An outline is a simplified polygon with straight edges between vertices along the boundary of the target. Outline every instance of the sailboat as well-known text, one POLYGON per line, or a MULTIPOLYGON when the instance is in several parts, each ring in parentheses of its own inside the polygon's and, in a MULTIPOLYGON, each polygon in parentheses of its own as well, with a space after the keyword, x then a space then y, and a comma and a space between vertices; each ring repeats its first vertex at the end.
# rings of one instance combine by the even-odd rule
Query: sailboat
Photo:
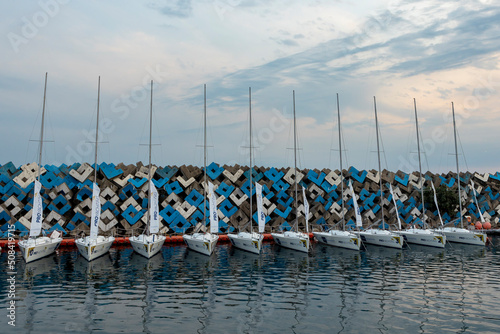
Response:
MULTIPOLYGON (((310 243, 308 227, 306 214, 306 233, 300 232, 298 230, 298 213, 297 200, 298 196, 297 185, 297 145, 296 126, 295 103, 295 91, 293 91, 293 112, 294 120, 293 118, 294 146, 294 183, 295 195, 294 199, 295 211, 295 222, 293 225, 294 230, 276 233, 271 233, 274 241, 280 246, 307 253, 309 250, 310 243)), ((307 201, 304 195, 304 203, 307 201)), ((305 195, 305 192, 302 194, 305 195)))
POLYGON ((475 245, 484 246, 487 240, 485 233, 477 231, 468 230, 463 228, 462 205, 460 179, 458 158, 457 135, 455 120, 454 105, 452 101, 453 130, 454 129, 455 154, 456 158, 457 178, 457 184, 458 188, 460 227, 444 227, 437 231, 443 232, 446 236, 448 241, 458 243, 475 245))
POLYGON ((99 76, 98 83, 97 115, 96 128, 94 174, 91 217, 90 230, 90 235, 75 240, 76 245, 80 253, 86 260, 91 261, 107 253, 112 245, 115 239, 112 235, 107 237, 98 235, 99 223, 101 210, 100 195, 100 190, 97 181, 97 154, 99 126, 99 116, 100 94, 100 78, 99 76))
MULTIPOLYGON (((335 229, 331 229, 326 232, 313 232, 314 237, 321 243, 333 246, 355 250, 359 250, 361 245, 360 237, 352 232, 345 230, 344 201, 344 184, 342 160, 341 121, 340 117, 339 102, 339 98, 337 93, 337 110, 338 122, 339 142, 340 164, 341 189, 342 223, 342 230, 335 229)), ((357 201, 355 197, 353 197, 353 201, 357 201)))
POLYGON ((158 198, 159 196, 156 188, 152 180, 151 169, 152 168, 151 159, 152 131, 152 118, 153 96, 153 82, 151 79, 150 116, 149 150, 148 186, 148 209, 146 230, 141 235, 129 237, 129 240, 134 250, 139 254, 149 259, 160 251, 166 239, 165 235, 159 235, 159 211, 158 198))
POLYGON ((370 228, 364 231, 360 231, 360 235, 363 242, 370 244, 387 247, 401 249, 403 245, 403 237, 395 233, 385 229, 383 204, 383 199, 382 176, 380 156, 379 133, 378 121, 376 105, 376 100, 374 96, 374 107, 375 112, 376 132, 377 144, 379 179, 380 200, 381 214, 382 214, 381 219, 382 229, 378 228, 370 228))
POLYGON ((44 126, 45 108, 46 98, 47 78, 48 74, 46 72, 45 80, 43 104, 41 124, 38 170, 37 177, 34 182, 34 192, 32 213, 30 230, 28 239, 20 240, 18 244, 25 262, 28 263, 53 254, 59 246, 62 241, 62 239, 59 232, 53 231, 50 237, 43 236, 39 237, 42 229, 43 215, 43 201, 40 194, 41 186, 40 177, 42 165, 42 157, 44 126))
MULTIPOLYGON (((424 200, 424 196, 423 192, 425 180, 422 176, 420 151, 419 132, 417 111, 416 104, 416 99, 414 99, 414 106, 416 125, 417 150, 419 165, 419 178, 420 192, 422 204, 422 215, 423 229, 417 229, 414 225, 397 233, 403 236, 406 242, 426 246, 444 248, 446 243, 446 235, 427 228, 424 200)), ((393 194, 393 200, 395 201, 393 194)), ((396 209, 397 211, 397 207, 395 203, 396 209)), ((399 220, 399 214, 398 216, 398 222, 399 220)), ((391 192, 392 194, 392 187, 391 192)))
POLYGON ((206 224, 206 196, 207 198, 206 189, 208 185, 209 191, 209 204, 210 224, 209 233, 194 233, 190 235, 184 233, 183 238, 189 249, 193 250, 208 256, 212 254, 219 237, 216 233, 218 233, 218 219, 216 203, 216 198, 214 193, 213 184, 209 182, 207 183, 207 151, 206 153, 207 145, 206 122, 207 109, 206 106, 206 85, 204 85, 204 187, 203 224, 206 224))
MULTIPOLYGON (((253 232, 253 218, 252 199, 253 195, 252 178, 253 171, 252 150, 252 125, 251 102, 251 88, 249 88, 249 133, 250 143, 249 148, 250 152, 249 187, 249 197, 250 205, 249 212, 250 222, 249 220, 250 228, 250 232, 241 231, 236 234, 228 234, 229 239, 233 246, 246 251, 258 254, 260 253, 262 245, 264 228, 264 224, 259 224, 259 233, 253 232)), ((261 213, 257 215, 259 222, 261 222, 262 208, 260 209, 261 213)), ((258 204, 262 205, 262 198, 258 204)), ((260 195, 262 196, 262 191, 260 187, 260 195)))

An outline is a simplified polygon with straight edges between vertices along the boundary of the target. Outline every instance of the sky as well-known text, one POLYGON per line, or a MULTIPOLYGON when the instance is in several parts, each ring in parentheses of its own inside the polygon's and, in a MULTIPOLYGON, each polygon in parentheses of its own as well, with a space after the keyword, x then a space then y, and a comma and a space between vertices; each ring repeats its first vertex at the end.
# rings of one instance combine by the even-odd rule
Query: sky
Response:
POLYGON ((42 0, 38 1, 1 1, 0 6, 0 148, 0 165, 12 161, 16 166, 37 161, 45 76, 47 72, 46 117, 42 164, 93 163, 99 75, 101 79, 98 161, 119 164, 148 163, 150 83, 153 79, 152 163, 160 166, 203 165, 203 140, 204 84, 207 92, 207 159, 222 165, 249 165, 249 87, 251 98, 254 165, 269 167, 293 167, 293 91, 295 97, 299 168, 336 169, 340 167, 336 93, 339 97, 342 140, 343 168, 378 169, 374 104, 375 96, 381 139, 381 167, 391 171, 413 172, 419 170, 415 122, 414 99, 417 107, 423 171, 438 173, 456 171, 452 116, 452 101, 456 116, 460 170, 481 173, 500 171, 499 139, 500 41, 500 3, 491 0, 423 1, 316 0, 312 1, 286 0, 266 1, 259 0, 108 1, 42 0))

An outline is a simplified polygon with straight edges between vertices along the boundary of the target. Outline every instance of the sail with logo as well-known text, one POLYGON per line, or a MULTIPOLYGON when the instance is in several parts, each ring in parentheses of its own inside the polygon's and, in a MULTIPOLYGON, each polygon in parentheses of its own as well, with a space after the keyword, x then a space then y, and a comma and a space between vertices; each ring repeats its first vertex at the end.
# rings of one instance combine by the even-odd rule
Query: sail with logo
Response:
POLYGON ((303 192, 304 206, 305 216, 306 228, 306 232, 309 233, 309 227, 308 223, 309 215, 309 204, 306 197, 305 193, 305 189, 304 187, 302 188, 303 192))
POLYGON ((30 232, 29 237, 38 237, 41 232, 42 223, 43 217, 43 208, 42 199, 40 193, 41 187, 41 183, 37 180, 35 180, 34 193, 33 207, 30 232))
POLYGON ((258 224, 258 229, 259 233, 263 233, 265 229, 266 217, 263 211, 262 187, 260 184, 256 183, 256 190, 257 204, 258 224))
POLYGON ((151 208, 149 213, 150 215, 150 232, 151 234, 155 234, 159 232, 159 197, 158 192, 152 180, 151 180, 149 185, 151 190, 151 208))
POLYGON ((218 233, 219 228, 218 224, 219 220, 218 221, 217 206, 217 201, 214 192, 214 186, 213 184, 209 182, 209 191, 210 221, 210 232, 213 233, 218 233))
POLYGON ((96 239, 97 238, 98 232, 99 222, 101 210, 100 195, 100 190, 97 184, 94 181, 93 186, 92 205, 91 218, 92 224, 91 222, 90 237, 96 239))

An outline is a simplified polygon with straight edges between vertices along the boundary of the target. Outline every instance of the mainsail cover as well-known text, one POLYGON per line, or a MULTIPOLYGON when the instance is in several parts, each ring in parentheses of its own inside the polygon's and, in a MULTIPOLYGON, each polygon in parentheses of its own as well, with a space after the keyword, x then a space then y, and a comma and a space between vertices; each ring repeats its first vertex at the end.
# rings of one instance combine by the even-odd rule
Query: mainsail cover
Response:
POLYGON ((159 232, 159 196, 156 188, 152 180, 150 180, 149 187, 150 185, 151 193, 151 198, 150 213, 149 211, 150 217, 150 234, 154 234, 159 232))
POLYGON ((476 205, 480 218, 481 222, 484 223, 485 221, 485 220, 483 216, 480 208, 478 204, 476 191, 475 189, 475 185, 473 181, 471 180, 470 179, 472 190, 473 192, 476 205))
POLYGON ((97 238, 98 233, 99 223, 101 211, 100 194, 100 190, 98 185, 94 181, 93 185, 92 204, 91 218, 90 237, 94 239, 97 238))
POLYGON ((41 187, 41 183, 37 180, 35 180, 34 190, 33 207, 32 212, 30 232, 29 237, 36 237, 40 234, 42 225, 43 217, 43 208, 42 199, 40 193, 41 187))
POLYGON ((303 194, 304 206, 305 216, 306 228, 306 232, 309 233, 308 219, 309 217, 309 206, 305 193, 305 189, 306 188, 302 187, 303 194))
POLYGON ((352 186, 352 182, 349 182, 349 186, 352 196, 353 200, 353 204, 355 212, 356 220, 356 227, 362 227, 362 219, 358 205, 356 197, 354 190, 352 186))
POLYGON ((217 206, 216 197, 214 193, 214 186, 213 184, 209 182, 209 192, 210 222, 210 233, 218 233, 219 231, 218 220, 219 222, 217 211, 217 206))
MULTIPOLYGON (((398 210, 396 200, 394 194, 393 189, 391 184, 389 184, 390 193, 392 197, 393 202, 395 207, 398 223, 399 230, 401 230, 401 221, 400 219, 398 210)), ((423 210, 425 210, 424 208, 423 210)))
POLYGON ((256 183, 255 184, 256 189, 257 205, 258 225, 258 229, 259 233, 263 233, 265 229, 265 225, 266 219, 265 215, 263 211, 262 187, 260 184, 256 183))
POLYGON ((433 190, 435 204, 437 209, 439 218, 440 220, 441 226, 444 226, 442 218, 440 212, 437 197, 435 188, 433 183, 431 181, 431 185, 433 190))

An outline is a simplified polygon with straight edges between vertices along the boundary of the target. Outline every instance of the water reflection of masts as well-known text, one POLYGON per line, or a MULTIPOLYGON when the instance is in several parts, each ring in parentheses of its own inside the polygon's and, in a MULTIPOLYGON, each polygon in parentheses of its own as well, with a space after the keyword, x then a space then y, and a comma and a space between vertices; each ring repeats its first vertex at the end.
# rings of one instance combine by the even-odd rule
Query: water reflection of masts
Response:
POLYGON ((197 333, 208 333, 210 322, 213 316, 212 311, 215 306, 215 293, 216 289, 212 271, 214 258, 213 256, 207 256, 187 248, 184 259, 186 263, 192 265, 190 269, 197 273, 201 273, 201 276, 193 276, 193 285, 197 286, 201 286, 201 295, 199 299, 200 302, 199 307, 202 315, 196 318, 200 324, 200 328, 197 331, 197 333))
POLYGON ((304 306, 302 311, 299 307, 302 303, 300 302, 293 302, 292 305, 294 307, 296 324, 291 327, 293 332, 296 332, 296 328, 300 325, 302 318, 307 316, 307 311, 309 307, 309 271, 309 257, 307 253, 300 253, 294 252, 293 254, 297 256, 297 260, 300 255, 301 261, 297 261, 295 280, 295 284, 297 288, 297 291, 295 295, 297 301, 299 299, 300 285, 303 283, 304 286, 303 291, 303 295, 300 299, 303 300, 303 304, 304 306), (301 282, 301 273, 305 270, 305 278, 304 282, 301 282))

